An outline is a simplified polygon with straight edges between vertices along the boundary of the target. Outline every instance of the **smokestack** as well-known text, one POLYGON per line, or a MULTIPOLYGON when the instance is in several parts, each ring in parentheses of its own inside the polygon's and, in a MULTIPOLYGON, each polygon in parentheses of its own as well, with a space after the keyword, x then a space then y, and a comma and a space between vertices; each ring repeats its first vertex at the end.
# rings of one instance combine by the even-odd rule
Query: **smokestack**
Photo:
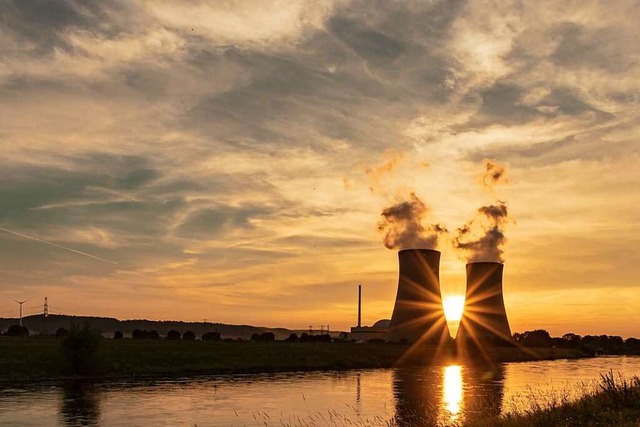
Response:
POLYGON ((439 278, 439 270, 440 252, 428 249, 407 249, 398 252, 399 264, 399 276, 397 296, 390 324, 389 341, 403 341, 436 344, 443 342, 450 337, 442 306, 439 278))
POLYGON ((360 328, 361 326, 361 285, 362 284, 358 285, 358 316, 357 327, 360 328))
POLYGON ((456 339, 457 343, 475 345, 498 344, 511 341, 511 333, 506 313, 503 296, 503 264, 495 262, 474 262, 466 265, 467 277, 467 285, 464 311, 456 339))

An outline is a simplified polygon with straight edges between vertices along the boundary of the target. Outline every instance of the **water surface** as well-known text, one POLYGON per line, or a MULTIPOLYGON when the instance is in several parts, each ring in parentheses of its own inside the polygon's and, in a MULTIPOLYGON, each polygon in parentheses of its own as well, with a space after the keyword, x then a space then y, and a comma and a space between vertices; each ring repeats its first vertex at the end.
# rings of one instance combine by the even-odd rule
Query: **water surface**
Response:
POLYGON ((551 361, 501 364, 495 369, 454 365, 423 368, 325 372, 287 373, 214 377, 200 377, 196 379, 112 382, 21 385, 0 389, 0 426, 56 426, 102 425, 109 426, 256 426, 305 425, 387 425, 388 421, 395 418, 399 425, 451 425, 470 417, 496 415, 529 405, 532 397, 539 401, 564 395, 574 398, 591 388, 600 375, 611 370, 626 377, 640 374, 640 357, 603 357, 591 359, 551 361))

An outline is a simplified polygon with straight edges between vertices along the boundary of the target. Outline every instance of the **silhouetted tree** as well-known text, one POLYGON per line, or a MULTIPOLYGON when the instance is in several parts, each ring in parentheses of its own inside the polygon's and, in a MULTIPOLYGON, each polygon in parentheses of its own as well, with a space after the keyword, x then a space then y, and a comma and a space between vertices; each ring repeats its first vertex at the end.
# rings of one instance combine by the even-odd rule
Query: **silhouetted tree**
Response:
POLYGON ((152 330, 150 331, 138 329, 134 329, 132 332, 132 338, 135 339, 156 339, 161 338, 156 330, 152 330))
POLYGON ((201 341, 219 341, 221 340, 221 336, 219 332, 215 331, 216 332, 208 332, 202 335, 201 339, 203 340, 201 341))
POLYGON ((91 327, 89 323, 84 323, 81 327, 75 322, 62 342, 63 352, 71 371, 75 374, 90 374, 97 370, 98 366, 97 354, 102 338, 101 334, 96 330, 91 327))
POLYGON ((263 342, 271 341, 275 341, 275 336, 276 335, 271 332, 263 332, 265 333, 258 334, 256 333, 252 334, 251 339, 253 341, 265 341, 263 342))
POLYGON ((15 325, 11 325, 8 329, 6 333, 6 335, 11 336, 27 336, 29 335, 29 331, 26 327, 16 324, 15 325))
POLYGON ((551 347, 554 345, 554 341, 546 330, 540 330, 526 331, 518 336, 518 342, 523 345, 527 347, 551 347))
POLYGON ((178 340, 181 338, 181 334, 179 331, 175 330, 170 330, 167 334, 166 338, 170 340, 178 340))
POLYGON ((69 331, 63 327, 61 327, 57 329, 55 335, 57 337, 63 337, 67 335, 69 331))
POLYGON ((636 352, 640 351, 640 340, 636 338, 627 338, 629 339, 625 340, 625 345, 628 351, 632 352, 636 352))
POLYGON ((291 342, 298 342, 299 340, 299 339, 296 333, 291 333, 287 339, 284 341, 291 342))
POLYGON ((309 341, 309 334, 308 334, 305 332, 301 334, 299 341, 302 343, 310 342, 309 341))
POLYGON ((196 336, 194 332, 189 330, 183 334, 183 340, 194 341, 196 338, 196 336))

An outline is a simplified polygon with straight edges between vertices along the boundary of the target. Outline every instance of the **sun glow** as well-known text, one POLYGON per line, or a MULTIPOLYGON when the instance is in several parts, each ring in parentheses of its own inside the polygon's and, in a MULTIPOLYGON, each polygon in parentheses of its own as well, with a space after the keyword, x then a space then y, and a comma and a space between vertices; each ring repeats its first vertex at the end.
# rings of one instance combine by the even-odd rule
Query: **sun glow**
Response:
POLYGON ((457 365, 451 365, 444 368, 444 383, 443 402, 446 408, 451 413, 451 420, 454 421, 459 413, 461 408, 463 388, 462 383, 462 375, 461 366, 457 365))
POLYGON ((465 298, 462 296, 451 296, 444 298, 443 303, 444 312, 447 321, 460 321, 463 313, 464 307, 465 298))

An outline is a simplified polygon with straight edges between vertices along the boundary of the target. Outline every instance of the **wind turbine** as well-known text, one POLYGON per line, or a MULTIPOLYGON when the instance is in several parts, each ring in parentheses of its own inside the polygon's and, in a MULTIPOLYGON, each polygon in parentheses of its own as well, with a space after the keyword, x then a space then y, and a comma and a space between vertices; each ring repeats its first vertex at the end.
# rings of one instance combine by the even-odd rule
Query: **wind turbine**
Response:
POLYGON ((15 300, 14 301, 20 305, 20 310, 19 325, 22 326, 23 310, 23 304, 28 301, 34 298, 29 298, 29 299, 21 301, 15 300))

